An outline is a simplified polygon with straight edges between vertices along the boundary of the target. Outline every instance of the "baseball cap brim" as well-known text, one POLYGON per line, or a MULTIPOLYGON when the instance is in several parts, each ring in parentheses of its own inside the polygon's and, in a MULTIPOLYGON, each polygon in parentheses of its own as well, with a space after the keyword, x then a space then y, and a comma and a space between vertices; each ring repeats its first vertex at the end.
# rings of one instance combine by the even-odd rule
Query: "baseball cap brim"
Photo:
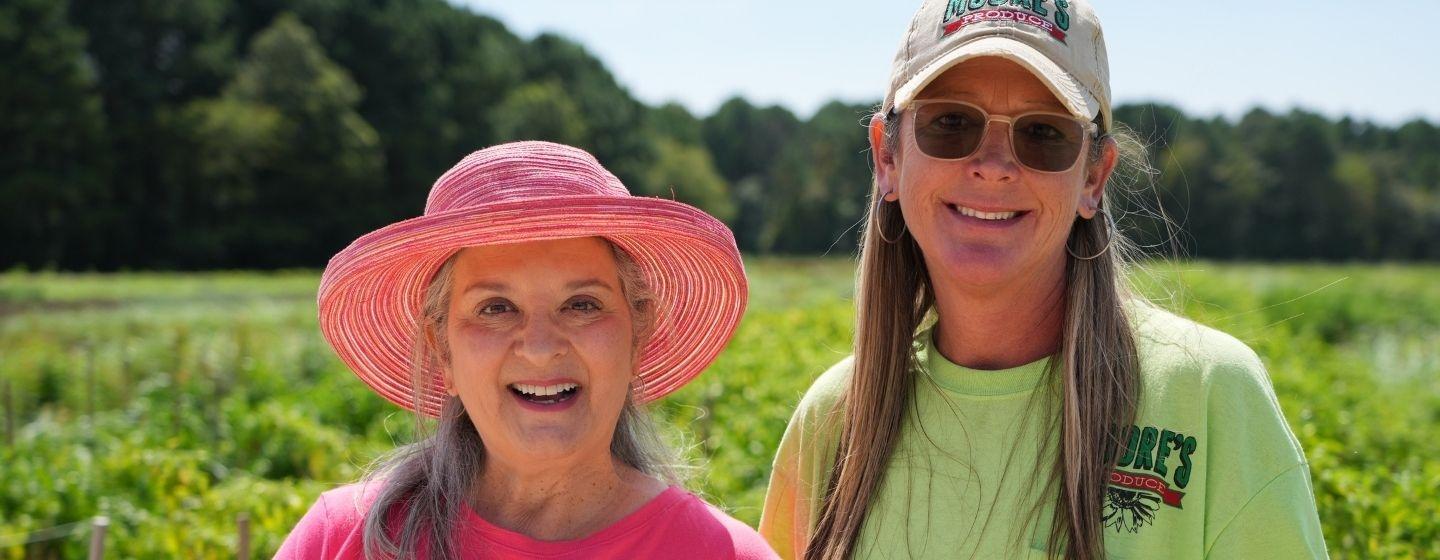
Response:
MULTIPOLYGON (((1019 64, 1040 79, 1070 112, 1076 116, 1093 120, 1101 111, 1103 105, 1080 84, 1077 80, 1048 57, 1026 44, 1003 36, 986 36, 960 45, 926 65, 896 91, 891 110, 898 113, 904 110, 929 83, 946 71, 967 60, 991 56, 1003 58, 1019 64)), ((1102 116, 1102 126, 1108 130, 1111 116, 1107 114, 1102 116)))

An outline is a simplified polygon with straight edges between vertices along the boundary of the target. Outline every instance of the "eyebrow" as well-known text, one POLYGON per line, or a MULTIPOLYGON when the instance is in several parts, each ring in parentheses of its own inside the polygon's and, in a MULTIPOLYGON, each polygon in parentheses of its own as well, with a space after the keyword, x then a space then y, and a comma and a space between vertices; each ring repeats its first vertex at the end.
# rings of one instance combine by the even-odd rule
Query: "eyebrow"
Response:
POLYGON ((471 292, 481 290, 497 292, 505 292, 509 290, 509 286, 503 283, 481 280, 468 285, 462 292, 462 294, 467 294, 471 292))
MULTIPOLYGON (((486 280, 481 280, 470 284, 464 289, 462 293, 467 294, 473 291, 481 290, 504 293, 510 291, 510 285, 503 282, 499 282, 486 280)), ((612 291, 616 291, 614 287, 609 283, 597 278, 590 278, 586 279, 573 281, 565 285, 566 290, 577 290, 592 287, 597 287, 612 291)))
MULTIPOLYGON (((958 99, 963 96, 974 97, 979 97, 975 92, 964 90, 942 89, 931 95, 927 95, 926 98, 939 99, 958 99)), ((1051 101, 1043 100, 1028 99, 1023 101, 1024 104, 1049 108, 1052 107, 1051 101)))
POLYGON ((612 291, 616 291, 609 283, 597 278, 591 278, 589 279, 581 280, 572 282, 566 285, 567 290, 577 290, 590 287, 597 287, 612 291))

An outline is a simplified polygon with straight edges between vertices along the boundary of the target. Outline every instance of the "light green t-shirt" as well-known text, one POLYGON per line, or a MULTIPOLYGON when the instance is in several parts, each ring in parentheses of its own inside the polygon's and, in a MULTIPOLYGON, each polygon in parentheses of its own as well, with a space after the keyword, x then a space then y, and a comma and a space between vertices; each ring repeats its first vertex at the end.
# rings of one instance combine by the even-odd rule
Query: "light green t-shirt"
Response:
MULTIPOLYGON (((1325 558, 1326 554, 1307 466, 1300 445, 1285 422, 1264 367, 1252 350, 1232 337, 1147 305, 1131 307, 1142 373, 1140 406, 1123 458, 1113 474, 1101 516, 1108 558, 1325 558)), ((918 336, 915 399, 878 495, 873 499, 853 555, 857 558, 1044 558, 1054 499, 1042 497, 1057 435, 1044 415, 1057 398, 1044 360, 1007 370, 974 370, 951 363, 933 349, 929 330, 918 336)), ((838 445, 841 417, 835 406, 852 372, 852 358, 845 359, 819 377, 801 401, 788 426, 777 453, 759 531, 784 558, 799 558, 813 528, 838 445)))

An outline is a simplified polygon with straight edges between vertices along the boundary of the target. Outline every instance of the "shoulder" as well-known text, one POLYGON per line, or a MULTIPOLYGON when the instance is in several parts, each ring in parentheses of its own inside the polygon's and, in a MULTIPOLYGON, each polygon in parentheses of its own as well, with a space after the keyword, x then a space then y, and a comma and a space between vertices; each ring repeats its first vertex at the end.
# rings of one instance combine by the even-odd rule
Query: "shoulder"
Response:
POLYGON ((843 407, 841 403, 853 372, 854 357, 843 358, 819 376, 801 398, 794 411, 785 430, 780 449, 777 453, 777 461, 797 453, 803 456, 832 453, 838 442, 843 426, 843 407))
POLYGON ((381 487, 382 482, 372 481, 349 484, 322 493, 288 535, 276 555, 276 559, 325 558, 348 558, 361 551, 356 546, 360 541, 366 515, 381 487))
POLYGON ((1149 382, 1185 381, 1198 383, 1209 391, 1260 391, 1267 394, 1273 392, 1269 378, 1259 357, 1248 345, 1231 335, 1162 309, 1149 303, 1137 302, 1131 309, 1132 326, 1143 371, 1149 382))
POLYGON ((854 356, 847 356, 822 373, 812 384, 803 396, 797 406, 794 419, 804 421, 807 428, 816 428, 818 422, 837 412, 837 407, 853 374, 854 356))
POLYGON ((383 481, 364 481, 345 485, 323 492, 317 501, 317 505, 323 505, 329 514, 329 519, 333 522, 343 524, 362 524, 371 505, 375 500, 383 486, 383 481))
POLYGON ((1264 364, 1251 348, 1231 335, 1146 304, 1137 307, 1132 316, 1142 374, 1143 395, 1141 409, 1173 408, 1192 411, 1204 422, 1214 454, 1224 451, 1212 446, 1222 440, 1238 445, 1256 458, 1262 458, 1275 469, 1287 468, 1304 461, 1300 445, 1284 416, 1276 391, 1264 364))
POLYGON ((731 550, 733 555, 719 554, 723 557, 732 557, 738 560, 769 559, 777 557, 770 547, 755 529, 731 516, 722 510, 699 497, 686 491, 675 509, 666 517, 669 523, 680 523, 686 526, 687 532, 697 538, 712 551, 731 550))
POLYGON ((788 423, 775 454, 760 524, 761 530, 777 550, 793 555, 793 545, 806 539, 819 506, 819 500, 828 481, 843 429, 843 411, 840 403, 853 372, 853 356, 841 360, 820 375, 802 397, 788 423))

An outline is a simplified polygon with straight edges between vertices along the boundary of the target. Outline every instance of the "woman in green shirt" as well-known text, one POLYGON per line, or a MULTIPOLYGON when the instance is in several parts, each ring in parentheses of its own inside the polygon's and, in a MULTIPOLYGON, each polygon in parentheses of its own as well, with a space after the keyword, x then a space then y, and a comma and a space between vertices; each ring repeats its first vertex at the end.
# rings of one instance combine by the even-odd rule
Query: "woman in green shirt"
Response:
POLYGON ((876 187, 861 250, 854 354, 821 376, 801 401, 779 446, 760 531, 785 558, 1312 558, 1326 555, 1303 451, 1286 424, 1263 366, 1252 351, 1234 338, 1149 306, 1126 288, 1126 243, 1111 222, 1106 187, 1117 164, 1139 145, 1112 127, 1107 59, 1099 20, 1084 0, 928 0, 915 16, 896 56, 884 106, 869 125, 876 187))

